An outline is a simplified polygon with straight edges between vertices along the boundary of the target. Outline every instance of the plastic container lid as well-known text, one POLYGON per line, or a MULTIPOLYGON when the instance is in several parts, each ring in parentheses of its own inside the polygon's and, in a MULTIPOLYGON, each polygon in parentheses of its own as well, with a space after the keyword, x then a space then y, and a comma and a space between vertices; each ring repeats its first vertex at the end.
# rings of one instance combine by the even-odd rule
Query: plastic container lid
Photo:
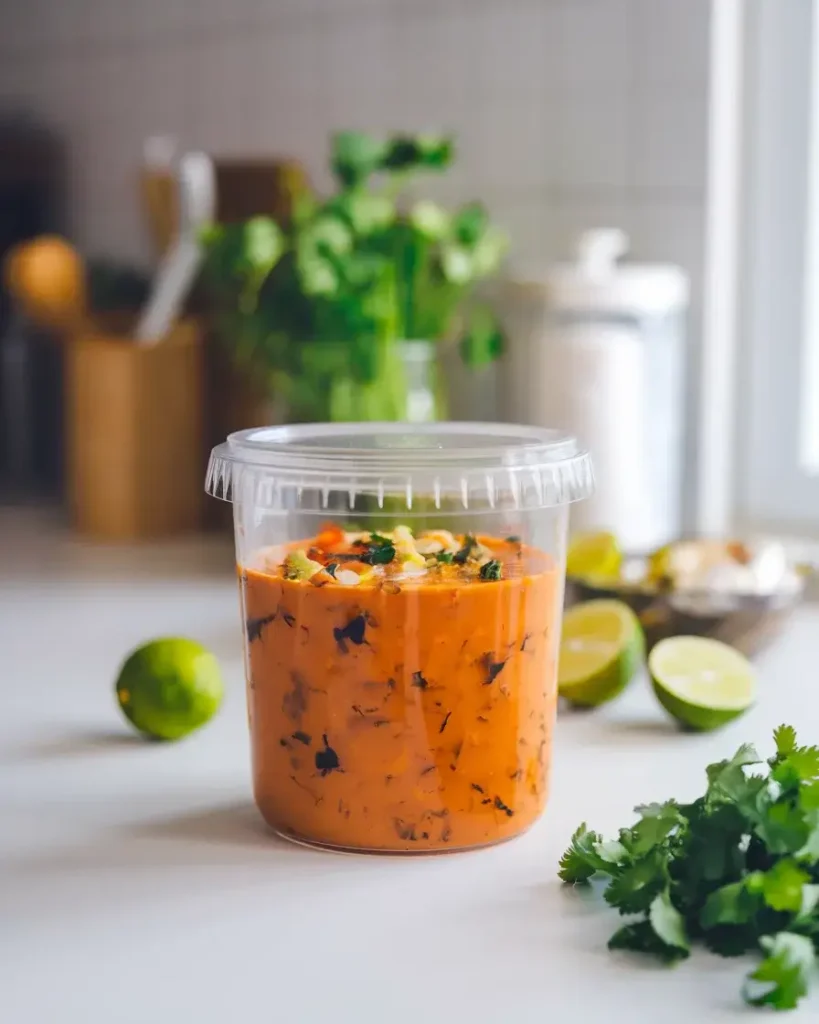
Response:
POLYGON ((359 495, 374 496, 381 508, 386 496, 399 496, 409 512, 419 496, 427 506, 431 498, 435 508, 492 509, 542 509, 589 497, 593 490, 591 459, 574 438, 555 430, 517 425, 451 422, 424 424, 386 423, 320 424, 259 428, 235 433, 212 451, 207 475, 206 492, 222 500, 249 502, 262 509, 317 510, 338 506, 339 494, 352 510, 359 495))
POLYGON ((618 229, 595 229, 584 233, 578 238, 575 262, 556 265, 544 272, 521 268, 511 274, 507 283, 526 291, 535 291, 555 309, 564 312, 625 315, 637 317, 663 315, 684 307, 688 303, 689 289, 688 278, 681 268, 670 264, 643 264, 618 262, 628 249, 628 236, 618 229))

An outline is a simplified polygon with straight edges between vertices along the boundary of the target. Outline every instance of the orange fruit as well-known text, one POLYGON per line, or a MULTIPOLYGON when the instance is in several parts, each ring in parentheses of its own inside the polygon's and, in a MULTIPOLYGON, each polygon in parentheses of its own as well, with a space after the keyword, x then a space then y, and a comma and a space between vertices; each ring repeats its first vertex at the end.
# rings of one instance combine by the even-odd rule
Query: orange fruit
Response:
POLYGON ((42 236, 27 242, 21 243, 12 249, 5 262, 5 279, 8 290, 28 317, 38 324, 53 328, 66 328, 75 323, 84 310, 86 294, 85 269, 81 257, 69 243, 57 236, 42 236))

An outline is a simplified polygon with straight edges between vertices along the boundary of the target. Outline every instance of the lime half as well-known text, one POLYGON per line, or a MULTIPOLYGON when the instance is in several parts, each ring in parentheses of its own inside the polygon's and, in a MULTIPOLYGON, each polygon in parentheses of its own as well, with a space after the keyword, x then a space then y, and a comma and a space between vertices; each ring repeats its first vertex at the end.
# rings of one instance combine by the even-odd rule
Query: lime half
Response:
POLYGON ((600 532, 577 534, 571 539, 568 546, 566 571, 568 576, 582 578, 591 576, 609 579, 618 577, 623 556, 615 537, 612 533, 600 532))
POLYGON ((639 668, 644 655, 645 643, 641 626, 634 612, 624 603, 612 600, 594 600, 571 607, 564 615, 560 650, 558 682, 560 695, 576 705, 596 706, 616 697, 632 679, 639 668))
POLYGON ((690 636, 677 636, 660 641, 651 652, 648 663, 655 693, 666 710, 681 723, 698 730, 713 730, 736 718, 753 705, 756 697, 756 683, 753 668, 745 657, 726 644, 709 638, 690 636))
POLYGON ((194 731, 210 720, 219 708, 223 695, 223 685, 217 658, 196 641, 180 638, 163 638, 147 643, 132 652, 122 666, 116 684, 116 695, 123 713, 138 731, 155 739, 176 740, 194 731))

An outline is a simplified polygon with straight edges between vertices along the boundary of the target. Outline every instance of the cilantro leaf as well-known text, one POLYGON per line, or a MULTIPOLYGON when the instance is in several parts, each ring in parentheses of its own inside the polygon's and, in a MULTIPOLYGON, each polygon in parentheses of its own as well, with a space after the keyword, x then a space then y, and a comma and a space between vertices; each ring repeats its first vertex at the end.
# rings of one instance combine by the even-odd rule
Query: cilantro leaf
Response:
POLYGON ((813 746, 795 746, 795 732, 793 738, 794 742, 793 746, 788 746, 788 739, 784 740, 786 753, 777 744, 777 755, 769 760, 772 779, 779 784, 784 793, 790 793, 798 791, 801 787, 819 779, 819 747, 813 746))
POLYGON ((619 840, 633 860, 644 856, 663 843, 675 826, 660 819, 647 819, 630 829, 622 829, 619 834, 619 840))
POLYGON ((620 864, 628 858, 628 851, 624 845, 616 840, 599 842, 595 845, 595 849, 599 857, 600 857, 609 864, 614 865, 620 864))
POLYGON ((676 804, 669 802, 663 805, 648 805, 636 810, 643 815, 640 821, 631 829, 625 829, 620 831, 620 842, 634 859, 643 856, 664 842, 671 833, 675 831, 684 820, 676 804))
POLYGON ((711 803, 721 801, 733 802, 747 793, 748 780, 743 770, 747 766, 761 763, 761 759, 755 748, 749 744, 743 744, 730 760, 713 763, 706 768, 706 772, 709 785, 705 800, 711 803))
POLYGON ((493 559, 482 565, 479 571, 479 577, 481 580, 490 581, 500 580, 502 575, 502 566, 499 560, 493 559))
POLYGON ((819 779, 802 785, 799 792, 799 804, 802 809, 807 812, 812 811, 819 811, 819 779))
POLYGON ((759 888, 767 905, 777 911, 798 912, 802 906, 803 888, 810 880, 810 876, 792 860, 784 859, 779 861, 768 871, 761 875, 759 888))
POLYGON ((801 783, 812 782, 819 779, 819 747, 815 746, 799 747, 788 756, 787 761, 795 770, 799 776, 801 783))
POLYGON ((602 840, 599 834, 589 830, 584 822, 578 828, 572 836, 569 848, 565 852, 560 860, 558 876, 565 882, 574 885, 586 884, 593 875, 599 871, 606 871, 609 863, 597 853, 596 847, 602 840))
POLYGON ((816 954, 810 939, 790 932, 781 932, 772 937, 768 936, 761 938, 760 943, 768 955, 748 977, 742 993, 749 1004, 757 1006, 768 1005, 781 1010, 796 1008, 800 998, 807 993, 809 980, 816 963, 816 954))
POLYGON ((766 814, 773 801, 769 778, 763 775, 752 774, 745 777, 745 785, 737 791, 734 804, 723 805, 723 809, 729 808, 736 811, 746 823, 754 824, 760 821, 766 814))
POLYGON ((795 919, 795 924, 799 925, 804 924, 808 924, 819 933, 819 913, 816 912, 819 905, 819 884, 805 884, 802 888, 802 901, 795 919))
POLYGON ((816 777, 816 771, 819 754, 815 748, 802 748, 772 766, 771 775, 772 780, 778 784, 784 794, 793 794, 798 792, 803 785, 809 785, 816 777))
POLYGON ((612 950, 624 950, 654 955, 669 964, 688 957, 689 953, 687 948, 665 943, 657 933, 648 919, 623 925, 608 941, 608 948, 612 950))
POLYGON ((797 859, 808 864, 813 865, 819 863, 819 811, 811 811, 805 817, 806 822, 810 825, 810 830, 807 838, 803 846, 796 851, 795 855, 797 859))
POLYGON ((703 935, 703 942, 710 951, 719 956, 729 958, 739 957, 759 947, 755 931, 749 929, 747 925, 717 925, 708 929, 703 935))
POLYGON ((735 806, 721 805, 709 810, 704 801, 698 801, 682 810, 689 825, 673 863, 672 875, 687 894, 687 901, 694 910, 700 906, 702 900, 715 886, 738 878, 744 866, 741 844, 747 829, 744 819, 735 806))
POLYGON ((803 848, 809 837, 810 829, 801 810, 789 802, 783 802, 772 805, 756 826, 755 831, 767 846, 769 853, 776 854, 791 854, 803 848))
POLYGON ((454 563, 460 565, 464 565, 470 557, 478 542, 474 536, 468 534, 464 536, 463 544, 457 553, 454 554, 453 559, 454 563))
POLYGON ((667 856, 664 851, 655 848, 643 858, 625 866, 613 878, 604 892, 604 900, 624 914, 637 913, 648 910, 655 897, 666 888, 668 882, 667 869, 667 856))
POLYGON ((654 802, 648 804, 638 805, 634 808, 634 812, 641 818, 662 818, 674 813, 679 814, 679 806, 673 799, 662 803, 654 802))
POLYGON ((784 758, 791 754, 797 747, 797 735, 795 729, 789 725, 783 724, 775 729, 773 736, 779 758, 784 758))
POLYGON ((686 931, 685 921, 680 913, 671 901, 670 894, 666 891, 656 896, 649 907, 649 921, 652 928, 658 937, 665 945, 686 951, 690 950, 690 944, 686 931))
POLYGON ((752 920, 759 905, 759 896, 749 891, 744 880, 725 885, 710 893, 700 913, 699 920, 701 927, 707 930, 719 925, 734 924, 745 924, 752 920))
POLYGON ((362 556, 361 560, 374 565, 383 565, 391 563, 396 558, 396 550, 392 540, 376 533, 371 533, 369 542, 366 545, 366 554, 362 556))

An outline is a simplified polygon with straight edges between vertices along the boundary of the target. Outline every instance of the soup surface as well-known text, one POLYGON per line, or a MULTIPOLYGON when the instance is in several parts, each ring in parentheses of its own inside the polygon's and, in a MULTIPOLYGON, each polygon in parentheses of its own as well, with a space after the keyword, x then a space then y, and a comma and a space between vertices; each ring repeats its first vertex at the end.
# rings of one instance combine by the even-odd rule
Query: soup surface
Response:
POLYGON ((315 537, 288 547, 261 551, 253 564, 239 567, 246 632, 246 665, 255 798, 264 817, 276 831, 313 843, 349 849, 380 851, 443 851, 489 844, 521 833, 539 817, 546 801, 556 700, 556 663, 561 581, 551 557, 513 538, 473 537, 432 530, 415 537, 406 526, 387 533, 350 533, 329 525, 315 537))

